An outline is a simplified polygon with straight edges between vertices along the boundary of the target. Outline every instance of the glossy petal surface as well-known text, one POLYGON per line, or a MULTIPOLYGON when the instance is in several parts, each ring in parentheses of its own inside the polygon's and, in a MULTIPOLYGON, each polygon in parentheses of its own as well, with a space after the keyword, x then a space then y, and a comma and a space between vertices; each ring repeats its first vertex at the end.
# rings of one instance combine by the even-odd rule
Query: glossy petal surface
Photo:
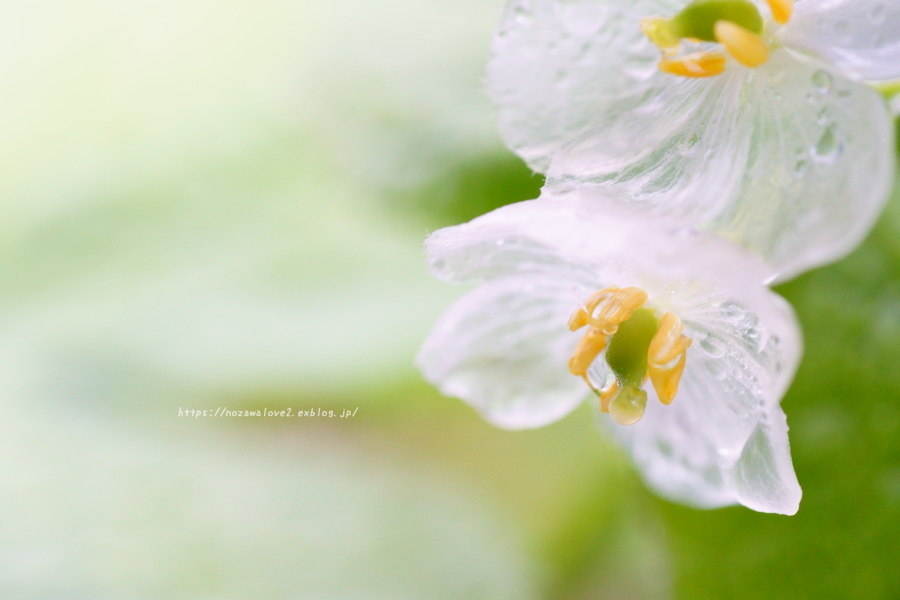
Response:
POLYGON ((605 201, 639 207, 655 218, 669 218, 683 225, 712 230, 762 255, 773 266, 770 275, 783 279, 843 256, 862 239, 883 207, 893 174, 893 131, 885 104, 877 93, 816 58, 783 48, 774 51, 764 66, 750 70, 732 61, 723 75, 701 80, 666 75, 656 68, 659 52, 638 30, 641 16, 674 13, 678 8, 667 2, 640 2, 521 0, 510 4, 494 44, 494 56, 488 70, 489 87, 499 109, 501 127, 508 144, 536 169, 547 173, 550 186, 579 181, 601 189, 597 196, 605 201))
POLYGON ((634 457, 649 485, 668 498, 698 506, 717 506, 741 502, 759 511, 795 513, 801 493, 791 466, 786 427, 778 427, 779 402, 791 380, 801 352, 798 326, 787 303, 758 283, 767 267, 756 258, 715 236, 673 234, 626 215, 605 212, 595 198, 584 200, 576 189, 560 198, 547 194, 541 199, 504 207, 466 224, 438 231, 425 243, 434 274, 449 281, 485 283, 459 301, 439 322, 418 357, 423 373, 446 393, 466 400, 493 422, 508 427, 535 427, 560 417, 590 394, 581 380, 568 374, 567 361, 581 334, 565 328, 570 313, 590 293, 611 285, 639 287, 650 294, 650 306, 677 314, 693 341, 680 390, 671 406, 659 405, 651 386, 645 386, 651 397, 644 420, 631 427, 608 426, 634 457))
POLYGON ((779 41, 787 45, 812 50, 845 71, 870 80, 890 80, 900 78, 900 4, 894 0, 798 0, 793 18, 778 34, 779 41))

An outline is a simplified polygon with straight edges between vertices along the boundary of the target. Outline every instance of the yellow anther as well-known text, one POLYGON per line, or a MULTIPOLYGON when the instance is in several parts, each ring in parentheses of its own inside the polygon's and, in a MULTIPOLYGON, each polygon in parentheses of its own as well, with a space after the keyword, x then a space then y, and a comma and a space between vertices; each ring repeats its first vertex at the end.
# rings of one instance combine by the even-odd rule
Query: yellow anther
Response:
POLYGON ((575 310, 568 321, 569 331, 575 331, 586 325, 602 330, 607 335, 612 335, 617 331, 619 324, 631 317, 633 311, 643 305, 647 298, 646 292, 634 287, 620 289, 616 287, 609 287, 597 292, 583 302, 581 307, 575 310))
POLYGON ((661 402, 667 405, 671 403, 675 396, 683 373, 686 360, 686 352, 692 343, 691 339, 683 335, 684 327, 679 318, 672 313, 667 313, 661 318, 659 329, 651 341, 648 352, 648 370, 650 378, 661 402))
POLYGON ((772 12, 774 20, 780 24, 786 24, 792 16, 794 0, 766 0, 772 12))
POLYGON ((597 292, 584 301, 581 307, 575 310, 568 321, 568 326, 571 331, 575 331, 588 324, 589 321, 593 320, 591 316, 598 305, 602 302, 612 297, 615 293, 621 291, 618 287, 611 286, 597 292))
POLYGON ((617 291, 598 305, 593 325, 599 328, 608 335, 615 334, 620 324, 629 319, 634 311, 645 303, 648 297, 647 293, 637 287, 629 287, 617 291))
POLYGON ((731 55, 742 64, 748 67, 754 68, 763 64, 768 60, 769 52, 767 45, 760 36, 734 23, 724 20, 718 20, 714 26, 714 32, 717 41, 725 46, 731 55))
POLYGON ((663 56, 659 63, 659 69, 663 72, 684 77, 699 78, 715 76, 725 72, 726 60, 725 55, 715 52, 696 52, 681 57, 672 59, 663 56))
POLYGON ((600 330, 594 327, 590 327, 578 344, 569 361, 569 370, 573 375, 585 377, 588 369, 592 363, 605 347, 607 342, 607 336, 600 330))
POLYGON ((600 400, 600 411, 605 413, 609 412, 609 404, 619 391, 619 386, 616 380, 613 380, 609 385, 601 389, 598 393, 600 400))
POLYGON ((672 32, 669 20, 658 16, 644 17, 640 23, 640 27, 643 33, 663 52, 670 55, 676 54, 680 51, 681 43, 679 37, 672 32))

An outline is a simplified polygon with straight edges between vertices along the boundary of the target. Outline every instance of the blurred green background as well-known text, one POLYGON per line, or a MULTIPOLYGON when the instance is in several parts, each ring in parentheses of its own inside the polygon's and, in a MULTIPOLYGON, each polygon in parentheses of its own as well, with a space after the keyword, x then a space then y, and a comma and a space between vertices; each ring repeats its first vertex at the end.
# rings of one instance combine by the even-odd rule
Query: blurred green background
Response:
POLYGON ((848 259, 781 286, 803 322, 807 351, 786 400, 795 466, 805 495, 796 517, 757 514, 741 507, 701 512, 662 501, 645 490, 627 458, 597 432, 589 406, 544 429, 515 433, 492 428, 461 402, 441 397, 416 373, 411 360, 434 319, 462 292, 429 278, 420 246, 427 232, 537 194, 542 181, 502 147, 480 80, 500 0, 338 0, 13 2, 0 6, 0 283, 0 557, 0 599, 551 599, 900 598, 900 194, 865 244, 848 259), (356 410, 352 418, 179 418, 180 410, 235 409, 356 410))

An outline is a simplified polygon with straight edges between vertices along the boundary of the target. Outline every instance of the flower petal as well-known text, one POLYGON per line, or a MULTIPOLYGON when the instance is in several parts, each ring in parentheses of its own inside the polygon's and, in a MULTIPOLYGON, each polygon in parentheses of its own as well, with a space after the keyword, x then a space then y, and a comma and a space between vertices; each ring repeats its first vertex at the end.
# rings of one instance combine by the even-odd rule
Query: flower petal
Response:
POLYGON ((438 230, 427 239, 425 245, 432 272, 438 278, 455 283, 482 282, 502 277, 527 274, 551 276, 562 281, 585 284, 596 281, 597 273, 591 263, 593 258, 614 256, 624 251, 632 236, 643 224, 616 210, 603 211, 600 203, 559 201, 564 194, 546 192, 542 192, 542 201, 524 201, 502 207, 464 224, 438 230))
POLYGON ((892 0, 799 0, 796 5, 794 15, 788 24, 778 32, 778 39, 783 44, 812 50, 847 72, 869 80, 890 80, 900 78, 900 4, 892 0))
POLYGON ((521 276, 504 278, 499 281, 484 285, 466 295, 441 317, 417 356, 417 364, 427 378, 446 395, 461 398, 481 412, 485 419, 501 427, 518 429, 542 426, 561 418, 581 402, 589 392, 583 381, 568 372, 566 364, 579 338, 566 327, 568 314, 587 292, 557 280, 535 277, 521 276))
POLYGON ((648 484, 661 494, 677 501, 701 507, 715 507, 739 502, 757 511, 793 514, 797 510, 801 493, 791 462, 786 425, 779 403, 795 372, 801 353, 799 328, 790 306, 774 293, 766 292, 767 299, 751 308, 733 297, 716 306, 706 301, 682 304, 680 314, 685 324, 685 333, 695 341, 688 351, 686 366, 678 394, 670 406, 659 404, 654 390, 648 388, 648 406, 643 420, 633 427, 621 427, 609 421, 607 425, 632 453, 648 484))
POLYGON ((757 510, 776 512, 795 511, 800 492, 793 471, 779 402, 789 385, 801 355, 800 330, 789 304, 759 283, 767 267, 757 257, 713 235, 666 232, 655 223, 605 211, 595 197, 584 199, 578 186, 561 199, 546 189, 541 199, 503 207, 469 223, 437 232, 426 242, 433 269, 447 280, 489 282, 465 297, 441 319, 419 356, 419 364, 428 378, 449 395, 462 397, 495 423, 510 428, 542 425, 570 411, 586 394, 583 382, 567 373, 566 363, 579 337, 564 328, 569 314, 589 294, 610 285, 641 287, 655 305, 678 315, 692 341, 680 389, 672 405, 661 406, 651 386, 646 387, 651 400, 643 420, 631 427, 608 425, 633 455, 649 485, 667 497, 698 506, 718 506, 741 502, 757 510))
POLYGON ((893 129, 884 102, 875 91, 852 81, 824 63, 783 48, 773 51, 767 64, 753 70, 731 63, 724 75, 696 81, 664 74, 657 69, 658 51, 638 30, 640 17, 656 13, 671 14, 678 9, 663 2, 614 3, 609 0, 519 0, 510 4, 494 44, 494 55, 488 70, 488 85, 499 108, 501 127, 508 144, 536 169, 547 172, 551 187, 575 180, 601 188, 601 197, 638 207, 657 218, 678 219, 682 225, 706 227, 760 254, 773 265, 772 274, 784 280, 806 269, 834 260, 851 250, 869 229, 887 198, 894 167, 892 156, 893 129))
POLYGON ((740 459, 731 472, 731 479, 738 501, 742 504, 756 511, 792 515, 797 512, 802 493, 792 465, 788 440, 786 417, 780 408, 774 407, 769 414, 765 415, 745 445, 740 459))

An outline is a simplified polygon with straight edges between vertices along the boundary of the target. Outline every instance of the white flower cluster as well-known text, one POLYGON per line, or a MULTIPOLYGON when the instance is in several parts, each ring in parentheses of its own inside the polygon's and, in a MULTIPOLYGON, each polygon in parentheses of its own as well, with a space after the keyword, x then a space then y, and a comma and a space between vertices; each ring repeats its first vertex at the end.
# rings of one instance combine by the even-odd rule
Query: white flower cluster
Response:
POLYGON ((510 0, 496 35, 487 78, 507 144, 547 180, 540 198, 504 207, 465 224, 436 231, 425 244, 434 275, 451 282, 481 284, 442 316, 418 356, 419 368, 446 394, 464 399, 501 428, 539 427, 560 418, 594 392, 610 432, 630 452, 649 486, 670 499, 705 508, 739 503, 759 511, 795 514, 802 493, 793 469, 781 399, 790 384, 802 353, 800 328, 789 305, 766 286, 844 256, 866 236, 886 201, 894 176, 894 126, 888 105, 870 83, 900 78, 900 1, 884 0, 510 0))

